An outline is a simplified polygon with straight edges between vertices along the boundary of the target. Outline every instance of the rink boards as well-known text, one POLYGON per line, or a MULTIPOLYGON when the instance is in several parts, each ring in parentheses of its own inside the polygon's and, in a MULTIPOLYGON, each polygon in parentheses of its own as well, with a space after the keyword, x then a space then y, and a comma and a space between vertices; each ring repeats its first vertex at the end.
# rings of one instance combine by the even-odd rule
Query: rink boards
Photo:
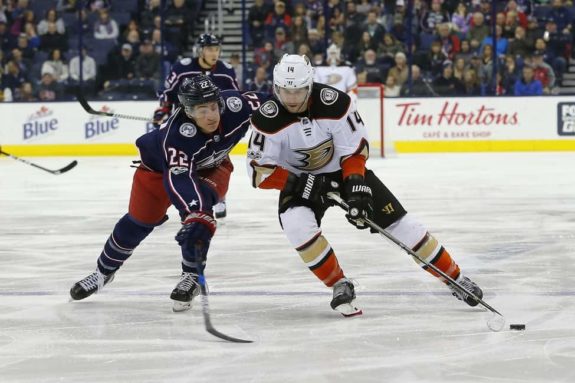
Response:
MULTIPOLYGON (((496 98, 443 98, 385 99, 382 107, 379 99, 361 98, 358 102, 358 109, 368 128, 373 156, 383 146, 386 153, 518 151, 575 151, 575 101, 573 97, 500 97, 496 98)), ((54 103, 1 103, 0 109, 3 119, 0 131, 0 144, 5 151, 21 156, 74 155, 138 155, 133 143, 135 139, 153 128, 152 123, 123 119, 88 115, 77 102, 58 102, 54 103)), ((157 104, 155 101, 124 101, 120 102, 91 102, 92 107, 97 110, 135 116, 150 117, 157 104)), ((234 150, 233 154, 245 154, 247 137, 234 150)))

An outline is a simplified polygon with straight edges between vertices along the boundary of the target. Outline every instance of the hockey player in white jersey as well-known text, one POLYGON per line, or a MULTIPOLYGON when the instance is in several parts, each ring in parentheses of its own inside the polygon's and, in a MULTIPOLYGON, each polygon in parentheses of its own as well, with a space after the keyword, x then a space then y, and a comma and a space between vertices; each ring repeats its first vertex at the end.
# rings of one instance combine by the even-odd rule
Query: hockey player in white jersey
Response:
POLYGON ((342 60, 341 51, 334 43, 326 50, 326 59, 325 61, 327 65, 323 66, 319 66, 315 68, 315 72, 314 81, 320 83, 328 85, 347 93, 355 101, 357 97, 357 77, 354 70, 349 63, 347 63, 342 60))
MULTIPOLYGON (((331 246, 322 232, 321 220, 327 208, 334 205, 325 197, 328 191, 337 191, 350 207, 346 219, 359 229, 367 228, 362 218, 368 217, 412 249, 417 255, 435 266, 479 297, 483 296, 481 289, 462 273, 443 245, 420 223, 407 212, 396 198, 372 171, 366 168, 369 150, 366 128, 351 99, 347 94, 332 87, 314 82, 314 70, 306 56, 284 55, 274 69, 274 96, 252 115, 252 132, 248 153, 248 170, 254 187, 279 190, 279 215, 281 226, 289 241, 312 272, 328 287, 333 288, 332 308, 347 317, 362 313, 355 303, 354 285, 346 277, 331 246)), ((451 287, 454 296, 472 306, 478 305, 473 298, 451 287)), ((442 281, 447 282, 432 270, 422 267, 442 281)))

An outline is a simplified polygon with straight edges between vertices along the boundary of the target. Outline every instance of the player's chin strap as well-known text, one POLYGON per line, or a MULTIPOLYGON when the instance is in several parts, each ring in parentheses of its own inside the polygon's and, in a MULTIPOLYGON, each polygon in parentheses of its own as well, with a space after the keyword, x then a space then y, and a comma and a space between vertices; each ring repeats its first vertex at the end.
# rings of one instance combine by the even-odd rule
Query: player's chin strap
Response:
MULTIPOLYGON (((363 220, 365 224, 400 247, 410 255, 444 278, 454 287, 473 298, 477 302, 493 313, 502 317, 504 316, 480 298, 470 291, 434 265, 423 259, 409 247, 389 233, 370 219, 366 217, 363 220)), ((333 201, 344 210, 348 211, 349 207, 345 201, 340 196, 340 195, 334 192, 328 192, 327 197, 333 201)))

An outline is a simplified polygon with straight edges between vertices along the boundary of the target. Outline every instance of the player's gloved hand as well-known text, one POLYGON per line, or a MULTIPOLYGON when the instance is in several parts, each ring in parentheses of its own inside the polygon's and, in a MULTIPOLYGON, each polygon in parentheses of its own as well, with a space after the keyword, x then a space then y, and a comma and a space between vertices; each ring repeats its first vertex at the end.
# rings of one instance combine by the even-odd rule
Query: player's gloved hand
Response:
POLYGON ((175 238, 178 243, 184 248, 193 252, 195 251, 195 246, 199 243, 203 244, 206 250, 216 230, 216 221, 211 214, 201 211, 194 211, 187 215, 185 219, 183 220, 181 229, 178 232, 175 238))
POLYGON ((170 113, 172 108, 172 105, 168 103, 164 103, 163 105, 158 108, 154 111, 153 119, 153 123, 154 127, 159 128, 160 125, 166 120, 170 113))
POLYGON ((368 228, 362 218, 371 218, 373 214, 373 200, 371 188, 365 184, 364 178, 362 176, 353 174, 349 176, 344 182, 344 190, 346 203, 348 204, 348 212, 346 215, 347 220, 359 229, 364 229, 368 228))
POLYGON ((308 173, 302 173, 299 177, 294 174, 290 174, 287 182, 284 191, 301 199, 314 203, 321 202, 324 191, 324 187, 327 181, 325 177, 321 175, 315 175, 308 173))

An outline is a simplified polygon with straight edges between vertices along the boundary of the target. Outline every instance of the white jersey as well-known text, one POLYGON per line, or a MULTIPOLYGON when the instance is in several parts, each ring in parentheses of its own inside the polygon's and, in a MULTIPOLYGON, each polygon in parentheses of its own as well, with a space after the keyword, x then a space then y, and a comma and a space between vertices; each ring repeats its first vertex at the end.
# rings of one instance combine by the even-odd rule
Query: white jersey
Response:
POLYGON ((276 99, 272 99, 263 104, 252 116, 251 123, 253 130, 249 145, 248 156, 248 170, 253 186, 257 187, 269 177, 278 166, 298 175, 305 172, 314 174, 335 172, 340 170, 342 161, 354 154, 361 154, 368 158, 368 146, 367 131, 350 97, 345 93, 321 84, 314 83, 308 111, 300 115, 289 113, 276 99))
POLYGON ((319 66, 315 68, 314 81, 320 83, 328 85, 347 93, 356 91, 357 85, 357 78, 354 69, 348 66, 343 65, 339 66, 319 66))

